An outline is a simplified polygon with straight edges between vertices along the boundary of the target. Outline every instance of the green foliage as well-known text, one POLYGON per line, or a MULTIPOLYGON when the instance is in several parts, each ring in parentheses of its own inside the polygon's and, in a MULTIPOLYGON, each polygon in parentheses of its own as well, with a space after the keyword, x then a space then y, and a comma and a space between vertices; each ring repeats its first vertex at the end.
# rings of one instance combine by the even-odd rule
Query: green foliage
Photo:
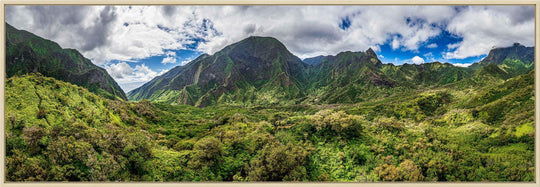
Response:
POLYGON ((256 157, 250 161, 249 166, 248 180, 257 181, 299 181, 306 180, 307 172, 304 166, 307 156, 311 153, 312 149, 308 143, 301 143, 297 145, 293 145, 290 143, 284 145, 279 142, 270 143, 260 150, 256 157))
POLYGON ((13 77, 6 80, 6 169, 8 181, 349 181, 364 182, 387 181, 534 181, 534 113, 533 70, 529 73, 492 85, 476 85, 469 87, 452 84, 431 89, 405 92, 375 100, 369 100, 354 104, 324 105, 289 105, 248 107, 236 105, 219 105, 200 108, 187 105, 173 105, 148 101, 130 102, 106 99, 78 86, 34 74, 13 77))
MULTIPOLYGON (((140 173, 146 160, 151 157, 152 142, 148 136, 136 129, 129 127, 127 122, 119 120, 121 114, 136 117, 131 108, 108 108, 116 106, 109 104, 122 101, 106 100, 89 92, 85 89, 68 83, 61 82, 51 78, 32 74, 19 77, 15 76, 6 80, 6 107, 10 125, 6 126, 6 132, 11 135, 7 144, 10 150, 5 157, 16 167, 31 168, 23 169, 19 172, 11 171, 8 180, 15 180, 89 181, 100 180, 135 180, 144 173, 140 173), (23 158, 34 161, 29 164, 22 165, 17 160, 23 158), (34 168, 36 172, 43 171, 48 175, 28 174, 34 168)), ((123 106, 129 106, 124 101, 123 106)), ((140 123, 144 123, 143 119, 140 123)))

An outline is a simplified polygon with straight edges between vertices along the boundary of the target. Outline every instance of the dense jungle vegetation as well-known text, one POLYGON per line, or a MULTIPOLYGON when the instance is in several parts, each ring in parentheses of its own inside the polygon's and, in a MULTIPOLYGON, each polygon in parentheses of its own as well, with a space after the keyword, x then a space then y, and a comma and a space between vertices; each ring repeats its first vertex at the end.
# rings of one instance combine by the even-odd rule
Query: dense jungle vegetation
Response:
POLYGON ((155 103, 147 101, 133 102, 106 99, 78 86, 38 74, 15 76, 6 80, 6 176, 8 181, 260 181, 512 181, 534 181, 534 70, 526 74, 504 81, 485 76, 468 79, 437 88, 399 93, 374 100, 351 104, 311 105, 307 104, 269 107, 261 106, 248 107, 220 105, 201 108, 191 106, 155 103))

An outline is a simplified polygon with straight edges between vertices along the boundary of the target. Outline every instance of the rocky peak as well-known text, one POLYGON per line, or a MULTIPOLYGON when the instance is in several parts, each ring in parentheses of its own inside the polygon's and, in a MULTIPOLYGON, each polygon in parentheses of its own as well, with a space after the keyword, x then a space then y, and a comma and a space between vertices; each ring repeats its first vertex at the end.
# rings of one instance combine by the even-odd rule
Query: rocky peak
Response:
POLYGON ((486 57, 479 63, 487 63, 502 64, 505 59, 509 58, 514 59, 518 59, 522 61, 527 63, 531 63, 534 62, 534 47, 526 47, 522 45, 519 43, 514 43, 512 46, 503 48, 495 48, 491 49, 487 57, 486 57))
POLYGON ((375 57, 376 59, 377 55, 372 48, 369 48, 369 49, 365 51, 365 54, 370 57, 375 57))

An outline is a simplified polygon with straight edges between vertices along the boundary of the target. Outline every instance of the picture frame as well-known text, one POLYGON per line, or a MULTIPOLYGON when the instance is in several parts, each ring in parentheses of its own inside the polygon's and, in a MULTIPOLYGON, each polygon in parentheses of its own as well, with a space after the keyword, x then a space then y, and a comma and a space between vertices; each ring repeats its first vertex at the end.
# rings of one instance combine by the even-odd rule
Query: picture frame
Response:
MULTIPOLYGON (((2 8, 1 17, 2 23, 0 41, 2 44, 0 58, 0 70, 6 71, 6 39, 5 14, 6 6, 17 5, 142 5, 207 5, 211 6, 228 5, 260 5, 264 6, 275 5, 315 5, 319 6, 334 5, 380 5, 382 6, 393 5, 405 6, 410 5, 494 5, 498 6, 511 5, 535 5, 535 39, 534 46, 539 46, 540 42, 538 39, 540 29, 538 15, 540 15, 540 2, 533 0, 505 1, 447 1, 443 0, 435 1, 419 0, 410 2, 404 1, 379 1, 375 2, 371 1, 356 0, 350 1, 322 1, 318 0, 312 1, 268 1, 264 0, 256 1, 196 1, 192 0, 172 1, 136 1, 128 0, 106 1, 37 1, 13 0, 6 0, 1 2, 2 8)), ((415 182, 415 183, 403 182, 350 183, 310 182, 258 182, 254 183, 250 182, 199 182, 178 183, 166 182, 160 183, 138 182, 39 182, 12 182, 6 181, 6 163, 5 159, 6 147, 5 123, 6 119, 6 115, 1 115, 0 120, 2 125, 0 129, 2 138, 0 143, 2 152, 0 158, 0 162, 4 167, 0 167, 0 185, 5 186, 71 186, 73 185, 82 186, 152 186, 156 185, 163 186, 243 186, 251 185, 262 186, 365 186, 446 186, 511 186, 515 185, 524 186, 538 186, 540 183, 539 179, 540 175, 540 166, 538 161, 540 146, 538 138, 540 134, 537 130, 535 131, 535 182, 462 182, 458 183, 450 182, 438 182, 434 183, 424 182, 415 182)), ((540 86, 537 81, 540 76, 540 69, 537 65, 539 58, 540 50, 535 47, 535 93, 538 91, 540 86)), ((534 125, 536 130, 540 126, 539 118, 540 114, 538 109, 540 97, 535 94, 535 118, 534 125)), ((0 82, 0 87, 4 88, 0 90, 0 97, 5 98, 5 84, 6 78, 4 76, 0 82)), ((5 99, 0 102, 0 113, 5 114, 5 99)))

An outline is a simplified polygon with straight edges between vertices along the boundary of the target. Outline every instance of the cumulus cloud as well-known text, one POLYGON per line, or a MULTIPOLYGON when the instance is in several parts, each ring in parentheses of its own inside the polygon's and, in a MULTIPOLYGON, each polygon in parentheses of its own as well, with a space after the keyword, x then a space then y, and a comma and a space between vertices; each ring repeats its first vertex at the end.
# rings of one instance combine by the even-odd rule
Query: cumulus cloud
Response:
POLYGON ((173 16, 166 16, 167 12, 162 10, 162 6, 52 6, 6 6, 6 21, 19 29, 27 30, 40 36, 55 41, 65 48, 73 48, 78 50, 86 57, 92 59, 95 64, 101 65, 106 64, 112 60, 131 61, 163 54, 167 50, 183 49, 206 32, 198 32, 205 27, 201 20, 195 19, 191 11, 179 11, 173 16))
POLYGON ((116 79, 122 79, 126 76, 130 76, 133 72, 133 70, 127 63, 123 62, 122 63, 114 64, 108 65, 110 66, 105 66, 105 68, 112 77, 116 79))
POLYGON ((432 62, 437 61, 434 56, 432 52, 429 52, 422 55, 424 56, 426 61, 432 62))
POLYGON ((185 60, 181 62, 180 65, 181 66, 183 66, 189 63, 190 62, 192 61, 190 60, 185 60))
POLYGON ((448 48, 456 48, 456 50, 446 53, 445 57, 449 59, 463 59, 469 57, 487 54, 491 48, 495 46, 500 47, 505 47, 510 46, 516 42, 529 46, 534 45, 534 6, 470 6, 465 8, 449 22, 447 28, 450 33, 455 34, 463 38, 462 42, 453 45, 448 48))
POLYGON ((462 43, 451 43, 453 44, 448 44, 447 47, 449 49, 454 49, 458 48, 461 44, 462 43))
POLYGON ((6 6, 6 18, 7 22, 20 29, 28 30, 43 37, 52 39, 63 47, 68 48, 74 48, 83 52, 90 51, 105 45, 110 41, 109 32, 117 18, 115 7, 105 6, 96 6, 92 7, 82 6, 6 6))
POLYGON ((177 62, 176 55, 176 53, 172 51, 169 51, 165 53, 166 57, 164 58, 163 59, 161 63, 163 64, 172 63, 173 63, 173 64, 177 62))
POLYGON ((461 67, 467 67, 473 64, 474 63, 455 63, 452 65, 456 66, 461 67))
POLYGON ((176 63, 176 58, 169 56, 168 56, 164 58, 163 59, 161 63, 163 64, 172 63, 176 63))
POLYGON ((416 56, 412 58, 411 61, 412 63, 417 64, 421 64, 425 63, 424 59, 418 56, 416 56))
POLYGON ((158 72, 153 71, 144 64, 137 65, 133 68, 125 62, 119 62, 121 63, 107 65, 103 67, 107 70, 107 71, 118 83, 121 88, 126 92, 128 92, 136 88, 149 81, 155 77, 161 75, 167 71, 165 70, 158 72))
MULTIPOLYGON (((484 54, 494 45, 503 46, 518 42, 527 45, 532 45, 534 41, 534 6, 472 6, 464 7, 442 6, 113 6, 6 6, 6 20, 18 28, 29 30, 39 35, 59 42, 61 46, 78 49, 97 64, 105 64, 111 60, 130 61, 157 55, 163 55, 165 51, 195 47, 200 51, 211 54, 230 44, 252 35, 270 36, 278 38, 295 54, 302 58, 320 55, 332 55, 342 51, 363 51, 370 47, 376 48, 387 43, 394 49, 416 51, 430 39, 439 35, 443 29, 463 38, 462 42, 455 44, 456 50, 444 54, 448 58, 463 58, 484 54), (345 30, 339 26, 345 19, 351 25, 345 30)), ((437 47, 435 42, 425 47, 437 47)), ((171 58, 163 62, 172 62, 171 58)))
POLYGON ((378 48, 391 40, 393 49, 402 47, 406 50, 417 50, 423 42, 441 33, 439 26, 447 22, 448 17, 454 14, 455 10, 449 6, 434 6, 430 7, 408 6, 271 6, 250 6, 248 7, 229 7, 216 10, 216 7, 204 7, 195 11, 195 13, 213 20, 215 28, 223 34, 217 36, 199 46, 199 50, 212 54, 225 46, 240 40, 250 35, 272 36, 277 38, 287 46, 293 53, 301 58, 323 55, 333 55, 343 51, 363 51, 370 47, 378 48), (349 27, 344 30, 338 26, 346 18, 350 23, 349 27), (240 27, 242 32, 238 32, 240 25, 231 23, 242 23, 240 27))
POLYGON ((400 46, 400 44, 398 40, 397 41, 397 37, 394 37, 393 42, 392 40, 392 45, 391 45, 394 50, 399 48, 400 46))
MULTIPOLYGON (((119 63, 111 64, 111 62, 136 62, 142 59, 154 56, 164 56, 161 64, 178 63, 183 66, 190 61, 185 60, 181 62, 173 55, 166 55, 171 51, 182 49, 197 50, 204 53, 213 54, 226 46, 250 36, 269 36, 277 38, 294 54, 302 58, 324 55, 334 55, 343 51, 364 51, 370 47, 379 52, 382 45, 388 45, 394 50, 411 51, 415 53, 423 46, 427 48, 446 48, 442 56, 447 59, 458 59, 487 54, 493 46, 503 47, 518 42, 527 46, 534 46, 534 6, 346 6, 63 6, 15 6, 7 5, 6 10, 6 21, 17 28, 26 30, 56 42, 65 48, 74 48, 97 64, 108 68, 118 82, 128 83, 127 76, 137 81, 147 80, 146 75, 133 73, 144 71, 144 65, 130 69, 119 63), (430 40, 440 35, 443 31, 448 32, 461 40, 446 46, 439 46, 430 40), (345 30, 340 25, 346 20, 348 26, 345 30)), ((416 56, 416 62, 424 62, 423 58, 416 56)), ((425 56, 429 61, 434 58, 425 56)))

